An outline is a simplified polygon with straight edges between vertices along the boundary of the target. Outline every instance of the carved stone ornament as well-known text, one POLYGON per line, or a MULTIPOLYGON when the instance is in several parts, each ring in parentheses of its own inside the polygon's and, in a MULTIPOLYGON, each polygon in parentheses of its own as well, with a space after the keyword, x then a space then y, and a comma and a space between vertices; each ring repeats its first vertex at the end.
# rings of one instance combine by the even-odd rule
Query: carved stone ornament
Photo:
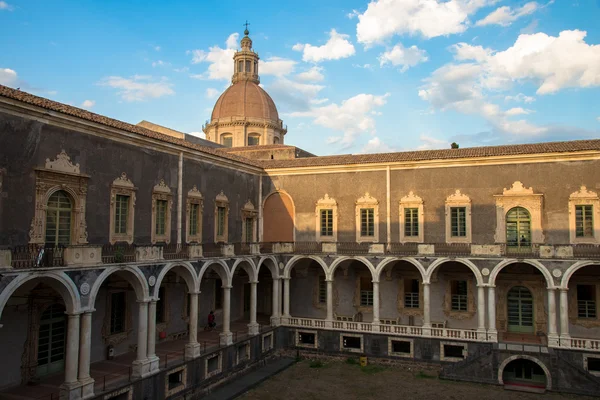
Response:
POLYGON ((148 279, 148 283, 150 287, 153 287, 156 283, 156 277, 152 275, 148 279))
POLYGON ((244 205, 243 210, 246 211, 255 211, 255 207, 249 198, 246 203, 244 205))
POLYGON ((116 187, 120 187, 132 189, 134 188, 134 184, 132 182, 127 176, 125 172, 122 172, 121 176, 117 177, 113 182, 113 186, 116 187))
POLYGON ((219 202, 228 203, 229 201, 227 197, 221 189, 221 192, 215 197, 216 202, 219 202))
POLYGON ((316 204, 317 206, 326 207, 333 207, 337 206, 337 203, 335 199, 328 197, 330 196, 326 193, 324 197, 318 200, 316 204))
POLYGON ((400 202, 403 204, 407 203, 422 204, 423 202, 422 198, 416 195, 415 195, 413 191, 410 191, 409 194, 401 198, 400 202))
POLYGON ((159 183, 158 184, 154 186, 153 191, 159 193, 161 193, 170 194, 171 192, 170 188, 165 184, 164 179, 161 179, 159 183))
POLYGON ((519 196, 526 195, 530 195, 534 194, 532 187, 527 188, 519 181, 515 181, 512 185, 510 189, 503 188, 503 195, 506 196, 515 195, 519 196))
POLYGON ((48 158, 46 159, 45 166, 46 169, 62 172, 77 174, 80 174, 80 166, 78 163, 74 165, 71 163, 70 158, 67 154, 64 149, 57 155, 56 160, 52 161, 48 158))
POLYGON ((86 296, 90 293, 90 285, 86 282, 84 282, 80 287, 80 291, 81 295, 86 296))
POLYGON ((448 196, 446 200, 446 203, 469 203, 471 202, 470 198, 466 195, 461 193, 461 192, 458 188, 454 193, 448 196))
POLYGON ((496 243, 506 243, 506 215, 513 207, 520 207, 524 208, 530 213, 531 223, 531 244, 544 243, 545 239, 542 227, 542 194, 536 194, 531 187, 527 188, 519 181, 515 181, 509 189, 503 188, 503 195, 494 195, 496 206, 496 230, 494 238, 496 243))
POLYGON ((583 199, 598 200, 599 198, 597 193, 592 191, 588 191, 586 186, 582 185, 579 191, 575 192, 574 192, 570 195, 570 199, 583 199))
POLYGON ((378 205, 379 201, 374 198, 367 192, 366 192, 364 196, 358 199, 356 202, 357 205, 378 205))
POLYGON ((198 199, 202 199, 203 197, 200 191, 198 190, 196 185, 193 185, 192 189, 188 191, 188 197, 193 197, 198 199))

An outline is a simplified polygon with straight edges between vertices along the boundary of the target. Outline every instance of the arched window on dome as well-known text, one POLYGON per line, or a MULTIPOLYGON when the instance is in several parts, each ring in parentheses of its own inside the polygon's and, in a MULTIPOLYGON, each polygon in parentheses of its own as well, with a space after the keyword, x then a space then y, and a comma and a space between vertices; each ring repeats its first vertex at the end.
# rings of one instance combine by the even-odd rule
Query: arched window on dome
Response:
POLYGON ((245 72, 251 72, 250 69, 251 65, 251 61, 250 60, 246 60, 245 63, 245 72))
POLYGON ((231 148, 233 143, 233 141, 232 134, 228 133, 224 133, 226 134, 222 134, 221 137, 220 143, 225 147, 231 148))
POLYGON ((258 63, 255 59, 254 64, 254 74, 258 74, 258 63))
POLYGON ((244 65, 242 60, 240 60, 239 62, 238 60, 238 65, 237 72, 243 72, 243 65, 244 65))
POLYGON ((280 141, 279 137, 274 137, 274 139, 273 143, 275 144, 279 144, 280 142, 280 141))
POLYGON ((252 146, 259 145, 260 143, 260 135, 256 133, 252 133, 248 135, 248 146, 252 146))

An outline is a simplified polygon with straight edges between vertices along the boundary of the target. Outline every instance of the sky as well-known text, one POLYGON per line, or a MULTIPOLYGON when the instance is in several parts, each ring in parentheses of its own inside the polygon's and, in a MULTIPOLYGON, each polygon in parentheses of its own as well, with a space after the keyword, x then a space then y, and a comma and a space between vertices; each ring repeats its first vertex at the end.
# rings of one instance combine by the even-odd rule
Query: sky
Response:
POLYGON ((191 0, 151 1, 115 0, 0 0, 0 83, 15 88, 134 124, 144 120, 200 136, 218 97, 230 83, 234 57, 247 20, 254 49, 259 53, 261 86, 271 95, 288 130, 284 141, 318 155, 362 153, 448 148, 453 141, 463 147, 595 138, 600 138, 600 21, 600 0, 511 1, 507 0, 375 0, 231 1, 191 0))

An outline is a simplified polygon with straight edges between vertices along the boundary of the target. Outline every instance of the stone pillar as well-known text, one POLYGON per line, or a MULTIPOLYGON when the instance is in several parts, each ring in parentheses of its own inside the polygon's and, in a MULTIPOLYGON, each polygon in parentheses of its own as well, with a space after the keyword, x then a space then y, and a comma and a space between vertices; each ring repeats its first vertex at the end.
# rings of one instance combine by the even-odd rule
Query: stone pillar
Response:
POLYGON ((250 298, 250 322, 248 325, 249 335, 253 336, 259 334, 259 326, 257 322, 257 286, 258 282, 254 281, 255 282, 250 282, 251 293, 250 298))
POLYGON ((568 296, 568 289, 562 288, 560 290, 560 345, 564 347, 565 346, 570 346, 569 321, 568 296))
POLYGON ((272 307, 271 326, 279 326, 279 313, 278 315, 279 307, 279 279, 273 279, 272 292, 272 307))
POLYGON ((80 398, 80 385, 78 381, 78 366, 79 352, 80 330, 80 314, 68 314, 67 319, 67 330, 65 356, 65 380, 60 389, 60 399, 75 399, 80 398))
POLYGON ((138 301, 139 308, 138 315, 138 333, 137 354, 136 359, 133 363, 132 374, 133 377, 140 378, 147 376, 150 372, 149 363, 147 357, 148 324, 148 301, 138 301))
POLYGON ((199 293, 189 293, 190 298, 189 321, 189 327, 188 342, 185 347, 185 359, 192 359, 196 358, 200 356, 200 345, 197 340, 198 334, 198 298, 199 293))
POLYGON ((559 339, 557 331, 557 320, 556 305, 555 292, 554 288, 547 288, 548 308, 548 346, 553 347, 559 347, 559 339))
POLYGON ((478 286, 478 305, 477 309, 478 319, 478 323, 477 334, 478 340, 487 341, 487 334, 485 324, 485 318, 486 314, 485 309, 485 290, 484 286, 478 286))
POLYGON ((431 336, 431 329, 430 306, 430 283, 423 282, 423 336, 431 336))
POLYGON ((94 396, 94 381, 90 375, 90 361, 91 341, 92 319, 92 311, 88 311, 82 314, 81 321, 79 351, 79 372, 78 379, 82 386, 82 398, 86 399, 94 396))
POLYGON ((219 336, 220 336, 220 344, 224 346, 229 345, 233 343, 232 336, 233 336, 230 330, 230 310, 231 286, 223 286, 223 326, 222 331, 219 336))
POLYGON ((156 332, 156 312, 157 302, 154 300, 149 302, 148 307, 148 331, 147 358, 150 363, 149 372, 159 371, 159 358, 155 355, 156 332))
POLYGON ((497 342, 498 338, 496 326, 496 307, 495 286, 488 286, 488 341, 493 342, 497 342))
POLYGON ((284 306, 283 317, 288 318, 290 317, 290 278, 283 278, 284 296, 284 306))
POLYGON ((380 323, 379 302, 379 283, 378 281, 374 281, 372 282, 373 286, 373 321, 372 323, 377 325, 380 323))
POLYGON ((327 315, 326 320, 330 322, 333 321, 334 317, 333 312, 333 280, 328 280, 326 281, 327 287, 327 315))

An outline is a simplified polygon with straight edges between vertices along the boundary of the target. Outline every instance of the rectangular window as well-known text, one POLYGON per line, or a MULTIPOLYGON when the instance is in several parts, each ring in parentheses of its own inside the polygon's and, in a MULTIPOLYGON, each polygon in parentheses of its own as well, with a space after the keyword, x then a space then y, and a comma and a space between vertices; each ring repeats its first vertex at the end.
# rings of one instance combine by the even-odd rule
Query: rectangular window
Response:
POLYGON ((248 139, 248 146, 260 145, 259 144, 259 137, 257 136, 249 136, 248 139))
POLYGON ((166 235, 166 227, 167 205, 167 200, 156 200, 156 218, 155 235, 166 235))
POLYGON ((168 375, 168 389, 171 390, 175 388, 184 384, 183 381, 183 372, 184 371, 180 370, 179 371, 172 373, 168 375))
POLYGON ((576 227, 576 237, 580 238, 583 237, 587 237, 594 238, 593 221, 593 205, 576 205, 575 208, 576 213, 575 217, 576 227))
POLYGON ((222 139, 222 143, 221 143, 224 147, 231 148, 232 146, 232 136, 223 136, 222 139))
POLYGON ((238 72, 243 72, 243 61, 240 60, 238 63, 238 72))
POLYGON ((418 279, 404 279, 404 292, 405 308, 419 308, 419 293, 420 285, 418 279))
POLYGON ((321 232, 321 236, 333 236, 333 209, 320 209, 320 220, 321 232))
POLYGON ((374 237, 374 208, 365 208, 360 210, 361 224, 361 236, 366 237, 374 237))
POLYGON ((597 315, 596 310, 596 300, 595 302, 596 294, 596 289, 595 285, 577 285, 577 296, 578 314, 578 318, 588 318, 595 319, 597 315))
POLYGON ((251 64, 250 60, 246 60, 245 63, 245 72, 251 72, 250 70, 251 64))
POLYGON ((360 306, 373 306, 373 285, 371 277, 360 277, 360 306))
POLYGON ((319 304, 326 304, 327 302, 327 283, 325 280, 325 276, 321 274, 318 278, 319 282, 318 283, 318 300, 319 304))
POLYGON ((222 307, 222 298, 223 296, 222 283, 221 279, 216 279, 215 282, 214 293, 215 299, 214 304, 215 302, 215 309, 221 309, 222 307))
POLYGON ((225 235, 226 213, 226 208, 224 207, 217 207, 217 236, 223 236, 225 235))
POLYGON ((355 350, 361 350, 362 348, 362 337, 348 336, 342 336, 342 344, 344 349, 355 350))
POLYGON ((192 203, 190 204, 189 219, 188 223, 189 225, 189 236, 196 236, 198 233, 198 229, 199 213, 200 205, 198 204, 192 203))
POLYGON ((120 333, 125 331, 125 327, 126 297, 126 292, 116 292, 111 294, 111 308, 110 329, 110 333, 113 334, 120 333))
POLYGON ((459 280, 461 281, 456 280, 451 282, 451 309, 454 311, 467 311, 467 281, 459 280))
POLYGON ((159 290, 159 300, 157 301, 156 308, 156 323, 161 323, 165 322, 165 289, 166 288, 162 287, 159 290))
POLYGON ((219 359, 220 355, 214 355, 207 359, 207 375, 210 375, 215 374, 220 372, 219 359))
POLYGON ((419 234, 418 211, 418 208, 404 208, 405 220, 405 237, 417 237, 419 234))
POLYGON ((411 341, 399 340, 391 340, 391 351, 394 355, 398 355, 409 356, 412 354, 412 343, 411 341))
POLYGON ((451 207, 451 237, 466 237, 466 207, 451 207))
POLYGON ((115 223, 114 225, 116 234, 127 234, 127 224, 130 196, 126 195, 116 195, 115 204, 115 223))
POLYGON ((254 218, 245 218, 245 235, 246 243, 253 243, 254 241, 254 218))
POLYGON ((465 358, 464 351, 465 353, 465 348, 464 346, 456 345, 451 345, 443 344, 443 357, 446 358, 463 359, 465 358))

